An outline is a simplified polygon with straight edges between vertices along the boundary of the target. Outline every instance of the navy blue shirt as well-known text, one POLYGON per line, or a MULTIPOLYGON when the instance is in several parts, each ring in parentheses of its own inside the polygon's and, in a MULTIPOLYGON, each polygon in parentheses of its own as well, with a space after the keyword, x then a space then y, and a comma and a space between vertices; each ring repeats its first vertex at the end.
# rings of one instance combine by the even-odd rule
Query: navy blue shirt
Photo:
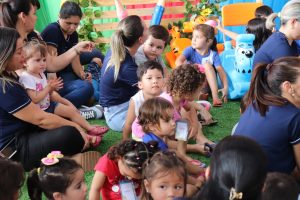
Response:
POLYGON ((259 112, 255 109, 254 109, 253 105, 249 105, 245 111, 241 116, 240 120, 236 129, 233 135, 241 135, 249 137, 253 139, 259 143, 262 147, 266 154, 268 159, 268 170, 286 173, 291 173, 295 167, 296 163, 294 155, 293 146, 300 142, 300 110, 293 105, 288 103, 283 106, 269 106, 269 110, 267 111, 265 116, 261 116, 259 112))
POLYGON ((107 64, 111 56, 111 50, 109 49, 104 59, 103 66, 101 70, 100 94, 100 104, 104 107, 108 107, 118 105, 123 103, 128 102, 133 95, 139 91, 137 86, 138 80, 136 72, 138 67, 134 60, 134 58, 130 55, 128 51, 126 51, 126 55, 125 59, 121 64, 118 76, 116 82, 114 79, 114 67, 107 68, 107 64))
POLYGON ((27 94, 24 88, 20 84, 14 83, 8 84, 10 83, 5 83, 5 91, 3 91, 3 83, 0 79, 0 148, 15 136, 15 133, 24 130, 28 127, 32 126, 32 125, 17 118, 12 115, 17 112, 31 103, 31 100, 27 94))
MULTIPOLYGON (((75 45, 78 43, 78 35, 76 31, 70 35, 69 34, 65 40, 65 38, 60 26, 58 22, 55 22, 50 24, 42 31, 41 35, 43 39, 47 44, 48 45, 54 46, 57 50, 57 55, 60 55, 64 53, 70 49, 75 45)), ((64 81, 68 81, 76 79, 78 79, 77 75, 74 73, 71 65, 70 63, 67 67, 57 73, 58 76, 63 78, 64 80, 64 81), (67 77, 68 77, 68 80, 65 80, 67 77), (72 75, 72 77, 69 76, 72 75)))
POLYGON ((158 142, 158 146, 161 151, 169 150, 168 149, 168 147, 166 143, 160 138, 153 133, 149 132, 147 133, 145 133, 143 137, 143 139, 142 137, 144 143, 148 143, 152 141, 156 141, 158 142))
POLYGON ((267 64, 271 63, 278 58, 289 56, 298 56, 299 54, 298 55, 297 45, 295 41, 294 40, 290 46, 286 37, 283 33, 279 32, 275 32, 268 38, 258 50, 255 55, 254 60, 254 66, 259 63, 267 63, 267 64))

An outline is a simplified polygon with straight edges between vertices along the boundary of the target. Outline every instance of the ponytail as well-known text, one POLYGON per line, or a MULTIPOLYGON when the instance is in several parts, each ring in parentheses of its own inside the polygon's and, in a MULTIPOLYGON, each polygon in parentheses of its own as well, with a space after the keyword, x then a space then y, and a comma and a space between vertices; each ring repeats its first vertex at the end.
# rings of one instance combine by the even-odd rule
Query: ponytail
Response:
POLYGON ((38 171, 40 168, 36 169, 34 169, 30 172, 28 176, 27 181, 28 194, 31 200, 41 200, 42 198, 42 191, 40 187, 40 183, 38 175, 38 171))
POLYGON ((276 26, 275 21, 274 23, 275 18, 279 16, 277 13, 273 13, 269 15, 266 20, 266 28, 272 31, 275 27, 276 26))
POLYGON ((28 15, 32 5, 30 0, 5 0, 2 2, 0 2, 0 26, 8 27, 12 28, 16 28, 16 26, 18 19, 18 14, 22 12, 28 15))
POLYGON ((296 57, 284 57, 276 60, 270 64, 260 64, 256 66, 253 72, 250 88, 248 92, 248 101, 245 105, 253 104, 263 117, 268 109, 268 105, 278 106, 282 106, 287 103, 287 99, 282 96, 282 90, 281 85, 283 82, 288 81, 293 84, 296 83, 297 79, 300 75, 300 58, 296 57))
POLYGON ((120 70, 121 63, 125 60, 126 54, 126 49, 124 45, 123 38, 123 31, 121 30, 116 30, 114 34, 112 36, 110 44, 111 48, 111 57, 107 65, 108 67, 105 69, 107 70, 112 67, 114 67, 114 81, 116 81, 120 70))
POLYGON ((126 47, 132 47, 139 39, 139 38, 143 36, 144 30, 144 25, 141 20, 139 16, 135 15, 130 15, 119 22, 117 30, 116 30, 112 36, 110 44, 111 46, 111 57, 109 61, 108 62, 107 67, 105 71, 109 69, 114 67, 114 81, 116 81, 120 70, 121 64, 125 59, 126 55, 126 47))

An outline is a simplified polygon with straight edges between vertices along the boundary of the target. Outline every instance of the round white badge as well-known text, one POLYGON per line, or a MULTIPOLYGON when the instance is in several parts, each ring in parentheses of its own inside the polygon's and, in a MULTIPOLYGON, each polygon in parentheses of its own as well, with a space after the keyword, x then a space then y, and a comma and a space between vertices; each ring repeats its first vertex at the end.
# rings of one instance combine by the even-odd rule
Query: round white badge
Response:
POLYGON ((118 185, 113 185, 112 187, 112 191, 116 193, 119 192, 119 188, 120 189, 118 185))

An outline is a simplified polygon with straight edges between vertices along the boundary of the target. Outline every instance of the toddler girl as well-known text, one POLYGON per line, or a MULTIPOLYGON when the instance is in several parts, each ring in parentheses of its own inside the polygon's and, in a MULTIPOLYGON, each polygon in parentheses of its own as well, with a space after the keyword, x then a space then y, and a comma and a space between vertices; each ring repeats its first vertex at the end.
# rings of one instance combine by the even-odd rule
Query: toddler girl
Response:
POLYGON ((22 72, 19 81, 22 83, 31 99, 36 104, 43 110, 50 113, 53 113, 62 117, 67 118, 79 125, 83 129, 87 131, 88 136, 82 130, 82 134, 86 136, 92 145, 93 146, 98 146, 102 138, 102 134, 108 131, 108 127, 93 126, 88 123, 80 114, 76 108, 71 102, 64 98, 59 95, 56 91, 63 87, 62 79, 53 79, 48 82, 44 74, 46 67, 46 49, 44 45, 37 40, 34 40, 27 43, 24 47, 24 52, 26 61, 25 63, 26 71, 22 72))
POLYGON ((73 160, 68 158, 64 158, 60 151, 53 151, 45 158, 41 160, 42 163, 40 167, 32 170, 29 174, 27 181, 28 193, 31 200, 38 200, 42 199, 42 192, 48 199, 57 200, 61 199, 70 200, 85 200, 86 198, 87 187, 84 178, 84 172, 81 166, 73 160))
POLYGON ((149 161, 144 164, 143 176, 142 195, 142 200, 164 200, 171 199, 184 196, 186 192, 187 176, 187 172, 184 166, 183 161, 178 158, 173 152, 166 151, 162 152, 157 152, 149 161))
POLYGON ((121 143, 110 148, 106 154, 100 158, 98 162, 95 167, 96 171, 93 179, 89 196, 90 200, 100 200, 100 192, 101 192, 103 200, 121 200, 120 183, 127 179, 131 180, 135 187, 135 191, 138 196, 140 192, 140 182, 142 170, 142 166, 145 160, 151 157, 158 150, 157 143, 153 142, 146 144, 132 140, 126 140, 121 143))
POLYGON ((218 73, 220 77, 223 87, 221 91, 223 95, 222 98, 227 103, 228 83, 226 74, 222 66, 221 67, 221 62, 218 54, 216 46, 217 42, 216 41, 214 32, 214 28, 209 25, 205 24, 200 24, 195 26, 193 33, 192 40, 192 45, 184 50, 183 54, 178 57, 176 61, 176 66, 182 65, 186 60, 191 63, 199 64, 200 71, 205 73, 212 95, 213 101, 213 106, 222 106, 222 102, 218 96, 218 86, 216 73, 218 73))
MULTIPOLYGON (((205 143, 212 143, 203 134, 201 125, 198 121, 196 110, 201 112, 206 111, 204 107, 197 103, 193 102, 199 95, 203 84, 205 80, 205 75, 199 72, 197 66, 189 64, 184 64, 174 69, 170 75, 167 84, 167 92, 163 92, 160 96, 166 99, 173 104, 175 109, 174 116, 174 120, 176 121, 182 118, 187 118, 190 123, 190 132, 189 137, 196 139, 197 143, 189 151, 189 146, 187 146, 187 151, 198 152, 202 153, 207 155, 209 153, 205 147, 205 143)), ((205 120, 209 121, 213 121, 212 118, 205 120)))

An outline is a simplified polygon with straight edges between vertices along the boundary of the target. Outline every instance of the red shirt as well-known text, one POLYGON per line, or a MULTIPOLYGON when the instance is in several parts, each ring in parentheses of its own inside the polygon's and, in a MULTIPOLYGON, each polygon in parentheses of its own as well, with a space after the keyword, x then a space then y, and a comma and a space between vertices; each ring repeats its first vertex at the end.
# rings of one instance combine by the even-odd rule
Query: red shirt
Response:
MULTIPOLYGON (((118 166, 117 162, 108 158, 107 153, 101 157, 98 161, 94 169, 95 171, 99 171, 105 174, 106 175, 106 179, 102 188, 101 189, 102 199, 105 200, 121 200, 121 194, 119 184, 120 181, 125 179, 125 177, 121 175, 118 166)), ((136 187, 136 194, 139 195, 140 189, 140 183, 138 182, 133 183, 136 187)))

